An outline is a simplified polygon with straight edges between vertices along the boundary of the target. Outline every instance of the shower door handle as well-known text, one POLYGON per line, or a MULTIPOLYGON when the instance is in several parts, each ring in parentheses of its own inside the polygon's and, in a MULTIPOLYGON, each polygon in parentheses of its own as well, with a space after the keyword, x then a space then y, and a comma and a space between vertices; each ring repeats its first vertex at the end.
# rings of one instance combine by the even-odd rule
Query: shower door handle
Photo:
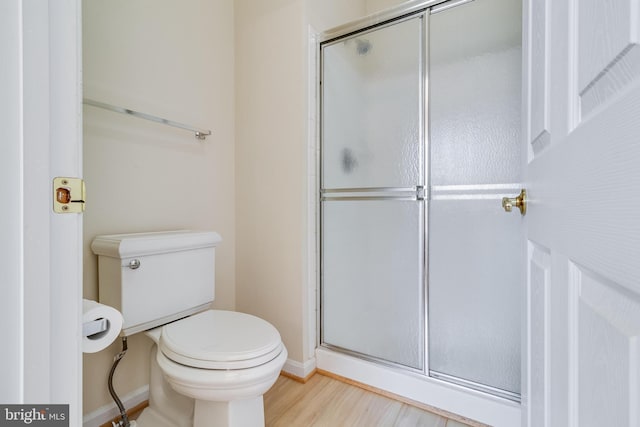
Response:
POLYGON ((502 200, 502 206, 506 212, 511 212, 514 206, 520 210, 521 215, 526 215, 527 205, 526 190, 522 189, 519 195, 513 198, 505 197, 502 200))

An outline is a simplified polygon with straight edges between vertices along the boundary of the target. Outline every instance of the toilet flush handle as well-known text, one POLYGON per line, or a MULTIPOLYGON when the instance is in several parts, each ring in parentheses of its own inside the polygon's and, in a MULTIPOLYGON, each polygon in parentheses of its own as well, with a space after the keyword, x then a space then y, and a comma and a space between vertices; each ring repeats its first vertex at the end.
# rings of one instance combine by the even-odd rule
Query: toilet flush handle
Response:
POLYGON ((130 261, 128 265, 129 268, 134 270, 139 268, 141 264, 139 260, 138 259, 134 259, 130 261))

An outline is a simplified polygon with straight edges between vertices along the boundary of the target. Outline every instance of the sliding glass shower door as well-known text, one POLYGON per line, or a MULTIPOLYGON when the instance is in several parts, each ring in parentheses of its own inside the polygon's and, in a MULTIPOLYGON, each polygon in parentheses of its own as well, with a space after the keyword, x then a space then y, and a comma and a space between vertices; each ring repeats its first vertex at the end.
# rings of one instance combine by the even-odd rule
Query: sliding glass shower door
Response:
POLYGON ((520 393, 520 371, 521 289, 525 279, 523 273, 524 221, 520 214, 506 214, 501 207, 501 198, 520 193, 522 162, 520 147, 521 55, 520 3, 509 0, 477 0, 429 15, 429 49, 430 171, 428 292, 429 372, 431 376, 516 400, 520 393))
POLYGON ((321 345, 363 358, 410 369, 438 382, 444 381, 517 401, 520 395, 521 290, 524 279, 524 230, 522 216, 502 212, 501 197, 518 195, 521 187, 520 116, 521 4, 510 0, 454 0, 358 29, 350 29, 321 43, 321 116, 320 237, 321 345))
POLYGON ((322 344, 365 357, 422 371, 424 367, 425 332, 424 295, 425 211, 423 190, 425 183, 424 140, 424 15, 420 14, 392 24, 324 43, 321 47, 322 76, 321 83, 321 334, 322 344))

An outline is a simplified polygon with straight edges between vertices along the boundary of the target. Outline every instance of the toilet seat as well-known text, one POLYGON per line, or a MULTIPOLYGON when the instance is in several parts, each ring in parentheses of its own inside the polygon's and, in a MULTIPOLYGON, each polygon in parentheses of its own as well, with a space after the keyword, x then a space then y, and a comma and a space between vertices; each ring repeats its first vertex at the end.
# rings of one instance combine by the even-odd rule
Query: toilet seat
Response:
POLYGON ((159 348, 168 359, 183 365, 196 368, 220 370, 246 369, 264 364, 274 359, 282 352, 283 346, 280 335, 272 325, 264 320, 248 314, 230 311, 214 310, 209 310, 167 325, 163 326, 159 343, 159 348))

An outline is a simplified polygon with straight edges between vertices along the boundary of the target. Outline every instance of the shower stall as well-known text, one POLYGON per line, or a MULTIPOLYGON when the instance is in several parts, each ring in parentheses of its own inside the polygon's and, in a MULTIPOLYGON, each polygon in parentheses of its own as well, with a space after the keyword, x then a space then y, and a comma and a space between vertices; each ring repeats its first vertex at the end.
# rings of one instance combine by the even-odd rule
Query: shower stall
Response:
POLYGON ((412 6, 326 32, 320 42, 320 201, 320 346, 327 349, 433 381, 441 381, 518 402, 520 397, 521 295, 524 278, 524 235, 521 215, 502 211, 500 199, 520 192, 522 163, 520 150, 521 70, 521 4, 512 0, 454 0, 447 2, 409 2, 412 6))

